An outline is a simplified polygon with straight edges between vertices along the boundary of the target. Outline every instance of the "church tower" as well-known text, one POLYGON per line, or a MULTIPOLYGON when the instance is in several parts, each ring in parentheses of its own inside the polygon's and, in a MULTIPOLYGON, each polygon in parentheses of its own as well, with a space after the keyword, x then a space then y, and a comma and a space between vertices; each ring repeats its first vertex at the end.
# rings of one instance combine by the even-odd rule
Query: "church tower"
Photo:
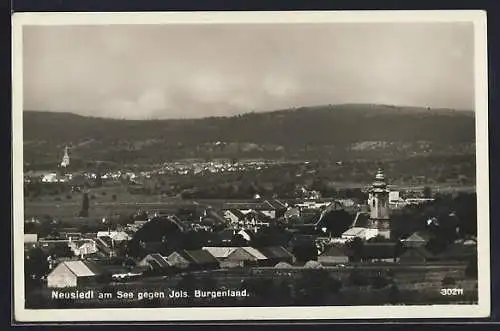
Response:
POLYGON ((385 181, 385 176, 381 168, 379 168, 375 177, 375 179, 369 191, 369 195, 368 202, 370 210, 370 214, 368 228, 376 229, 378 234, 390 240, 390 227, 389 204, 389 190, 385 181))
POLYGON ((68 153, 68 147, 66 146, 64 151, 64 155, 62 161, 60 165, 63 169, 64 168, 68 167, 70 163, 70 159, 68 153))

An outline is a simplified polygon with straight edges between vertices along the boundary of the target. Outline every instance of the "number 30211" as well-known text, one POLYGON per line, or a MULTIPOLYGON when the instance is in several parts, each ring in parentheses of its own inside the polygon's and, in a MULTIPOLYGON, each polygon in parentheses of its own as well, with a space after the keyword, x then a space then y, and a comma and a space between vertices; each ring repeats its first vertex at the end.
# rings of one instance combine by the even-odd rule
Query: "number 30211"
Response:
POLYGON ((444 296, 456 296, 463 295, 464 293, 463 289, 459 288, 444 288, 440 290, 440 294, 444 296))

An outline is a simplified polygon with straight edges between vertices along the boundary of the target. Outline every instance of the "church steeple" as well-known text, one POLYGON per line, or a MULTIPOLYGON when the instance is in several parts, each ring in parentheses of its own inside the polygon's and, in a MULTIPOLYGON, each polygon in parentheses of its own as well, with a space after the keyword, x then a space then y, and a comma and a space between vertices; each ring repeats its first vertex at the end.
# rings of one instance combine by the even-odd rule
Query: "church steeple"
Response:
POLYGON ((63 169, 64 168, 68 167, 70 163, 70 159, 68 153, 68 147, 66 146, 64 150, 64 155, 62 161, 60 165, 63 169))
POLYGON ((390 237, 389 194, 385 177, 383 170, 379 168, 375 176, 375 178, 369 191, 369 197, 368 202, 370 210, 370 227, 378 230, 379 234, 388 238, 390 237))

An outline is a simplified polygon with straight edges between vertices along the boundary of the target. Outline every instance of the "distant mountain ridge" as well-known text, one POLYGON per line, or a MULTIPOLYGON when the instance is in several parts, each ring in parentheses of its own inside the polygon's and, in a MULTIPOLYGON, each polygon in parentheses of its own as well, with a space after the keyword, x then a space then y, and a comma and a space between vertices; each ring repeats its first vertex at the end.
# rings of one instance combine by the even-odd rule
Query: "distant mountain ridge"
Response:
MULTIPOLYGON (((412 143, 418 141, 429 141, 439 145, 475 143, 475 115, 473 111, 435 110, 425 108, 348 104, 305 107, 267 112, 250 113, 228 117, 210 117, 198 119, 138 120, 127 120, 89 117, 68 113, 24 111, 24 132, 25 154, 37 154, 61 152, 57 149, 66 144, 76 146, 82 145, 81 149, 89 150, 102 156, 126 152, 133 158, 134 153, 144 155, 148 153, 159 154, 176 158, 184 154, 188 157, 196 156, 195 149, 200 153, 200 145, 215 142, 242 144, 254 144, 267 150, 294 151, 303 147, 316 148, 323 146, 333 146, 343 148, 357 142, 375 141, 412 143), (192 150, 188 153, 179 152, 181 149, 192 150)), ((241 153, 238 146, 233 153, 241 153)))

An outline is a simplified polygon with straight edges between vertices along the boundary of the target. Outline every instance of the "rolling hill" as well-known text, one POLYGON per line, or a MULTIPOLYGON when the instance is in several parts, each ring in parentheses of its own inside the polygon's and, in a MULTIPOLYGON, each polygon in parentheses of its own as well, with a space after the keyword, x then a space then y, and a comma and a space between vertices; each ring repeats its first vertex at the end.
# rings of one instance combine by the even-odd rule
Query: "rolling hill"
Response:
POLYGON ((162 120, 126 120, 86 117, 68 113, 24 111, 24 130, 25 160, 30 163, 51 162, 60 158, 63 146, 70 145, 75 158, 120 162, 158 162, 162 160, 197 157, 268 157, 272 155, 282 157, 293 156, 298 157, 301 153, 315 151, 344 151, 352 149, 353 144, 373 146, 373 142, 398 149, 406 145, 410 150, 415 143, 425 142, 436 148, 456 150, 474 144, 475 134, 474 112, 378 105, 360 105, 350 104, 307 107, 260 113, 251 113, 230 117, 211 117, 200 119, 162 120))

